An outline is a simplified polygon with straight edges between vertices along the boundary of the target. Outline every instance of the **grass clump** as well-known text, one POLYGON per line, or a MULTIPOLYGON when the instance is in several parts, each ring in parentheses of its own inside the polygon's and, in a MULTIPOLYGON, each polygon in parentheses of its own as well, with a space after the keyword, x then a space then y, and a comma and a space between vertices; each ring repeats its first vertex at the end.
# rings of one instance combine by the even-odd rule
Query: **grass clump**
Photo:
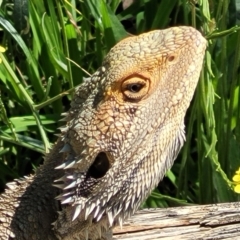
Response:
POLYGON ((199 29, 208 40, 208 47, 202 72, 195 96, 186 117, 187 141, 173 167, 166 175, 163 181, 146 201, 144 206, 153 207, 160 207, 200 203, 213 203, 239 200, 239 195, 232 190, 235 185, 230 180, 240 165, 240 119, 239 90, 240 30, 239 19, 240 1, 236 0, 215 1, 201 0, 197 1, 189 0, 136 0, 129 7, 124 8, 121 1, 117 0, 60 1, 56 0, 37 1, 33 0, 15 0, 14 4, 10 1, 2 1, 0 13, 0 90, 0 187, 2 191, 6 182, 15 178, 28 174, 42 162, 42 153, 47 152, 56 139, 54 135, 59 124, 60 114, 68 109, 72 96, 73 88, 81 83, 83 78, 94 72, 98 68, 109 49, 120 40, 130 35, 171 26, 188 25, 199 29))

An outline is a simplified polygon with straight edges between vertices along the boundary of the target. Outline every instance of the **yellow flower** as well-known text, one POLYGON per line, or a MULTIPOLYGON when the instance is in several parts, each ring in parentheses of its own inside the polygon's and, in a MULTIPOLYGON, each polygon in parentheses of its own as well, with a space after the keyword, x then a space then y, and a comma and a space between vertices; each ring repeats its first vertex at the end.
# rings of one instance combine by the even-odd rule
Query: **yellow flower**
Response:
POLYGON ((240 175, 240 167, 236 172, 236 174, 240 175))
POLYGON ((235 185, 234 190, 236 193, 240 193, 240 167, 235 173, 235 174, 232 179, 233 180, 235 185))
POLYGON ((237 193, 240 193, 240 184, 239 184, 234 187, 234 191, 237 193))
POLYGON ((232 179, 233 179, 234 182, 240 182, 240 175, 234 175, 232 179))
MULTIPOLYGON (((6 51, 6 49, 4 47, 0 46, 0 52, 2 53, 6 51)), ((0 57, 0 65, 2 63, 2 59, 0 57)))

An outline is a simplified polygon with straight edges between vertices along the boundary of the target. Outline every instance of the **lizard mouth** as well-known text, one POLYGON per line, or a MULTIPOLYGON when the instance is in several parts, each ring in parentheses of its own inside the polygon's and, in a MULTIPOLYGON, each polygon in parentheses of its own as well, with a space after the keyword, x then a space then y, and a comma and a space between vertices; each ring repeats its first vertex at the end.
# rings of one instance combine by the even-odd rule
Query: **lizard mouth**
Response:
POLYGON ((94 161, 90 167, 87 173, 87 177, 91 177, 95 179, 98 179, 104 177, 107 172, 110 168, 110 162, 106 153, 104 152, 99 152, 94 161))

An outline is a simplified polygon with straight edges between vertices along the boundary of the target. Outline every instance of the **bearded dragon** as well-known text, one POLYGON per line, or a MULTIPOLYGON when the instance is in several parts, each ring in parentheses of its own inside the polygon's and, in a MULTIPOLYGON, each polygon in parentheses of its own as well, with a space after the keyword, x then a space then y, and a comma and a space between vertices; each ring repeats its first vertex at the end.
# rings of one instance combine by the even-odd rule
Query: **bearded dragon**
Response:
POLYGON ((110 50, 99 69, 79 87, 77 88, 69 111, 63 115, 66 122, 62 128, 58 141, 46 156, 44 164, 37 170, 36 174, 8 184, 8 188, 0 197, 0 239, 15 239, 19 240, 28 239, 48 239, 52 240, 57 239, 111 239, 111 230, 114 226, 123 224, 124 220, 133 214, 144 200, 156 186, 173 163, 185 140, 184 125, 184 117, 191 100, 199 78, 207 43, 204 37, 198 31, 191 27, 174 27, 164 30, 157 30, 124 39, 110 50))

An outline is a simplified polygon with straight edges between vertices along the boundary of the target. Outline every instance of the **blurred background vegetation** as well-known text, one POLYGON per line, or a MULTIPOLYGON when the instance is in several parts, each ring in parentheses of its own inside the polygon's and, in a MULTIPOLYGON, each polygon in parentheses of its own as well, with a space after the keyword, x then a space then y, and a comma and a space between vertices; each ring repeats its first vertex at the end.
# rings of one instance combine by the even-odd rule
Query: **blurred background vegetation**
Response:
POLYGON ((157 188, 143 205, 143 207, 160 207, 193 204, 213 203, 239 200, 240 195, 233 191, 238 180, 235 176, 236 184, 231 179, 240 166, 240 95, 239 91, 240 71, 239 65, 240 55, 240 0, 137 0, 133 1, 107 0, 2 0, 0 14, 0 167, 0 192, 7 182, 30 173, 43 161, 42 155, 57 138, 53 133, 58 133, 60 114, 68 110, 72 95, 72 88, 82 83, 83 78, 94 72, 101 64, 104 57, 111 47, 120 40, 128 36, 142 33, 150 30, 166 28, 170 26, 187 25, 193 26, 202 32, 208 40, 208 47, 203 68, 198 86, 185 120, 186 124, 187 141, 172 168, 157 188))

